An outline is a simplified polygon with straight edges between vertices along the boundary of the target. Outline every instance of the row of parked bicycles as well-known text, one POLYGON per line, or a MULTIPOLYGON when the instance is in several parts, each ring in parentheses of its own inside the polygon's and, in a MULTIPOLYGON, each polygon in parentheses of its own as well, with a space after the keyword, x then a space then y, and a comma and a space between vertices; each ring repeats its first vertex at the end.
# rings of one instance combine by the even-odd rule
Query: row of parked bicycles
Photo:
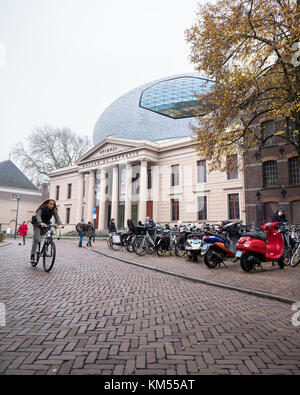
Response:
POLYGON ((142 225, 134 226, 133 221, 127 220, 128 231, 120 233, 110 233, 107 239, 107 243, 110 249, 117 251, 123 248, 132 253, 142 256, 155 253, 159 256, 175 254, 178 258, 186 255, 190 261, 197 261, 201 256, 207 268, 214 269, 222 264, 226 266, 226 260, 240 261, 241 268, 247 273, 258 267, 263 268, 262 262, 272 262, 273 265, 277 264, 282 269, 288 265, 294 267, 300 263, 300 224, 292 225, 287 223, 269 222, 258 228, 248 225, 243 225, 241 221, 221 221, 216 224, 208 224, 204 223, 184 225, 180 223, 172 227, 168 224, 149 227, 142 225))

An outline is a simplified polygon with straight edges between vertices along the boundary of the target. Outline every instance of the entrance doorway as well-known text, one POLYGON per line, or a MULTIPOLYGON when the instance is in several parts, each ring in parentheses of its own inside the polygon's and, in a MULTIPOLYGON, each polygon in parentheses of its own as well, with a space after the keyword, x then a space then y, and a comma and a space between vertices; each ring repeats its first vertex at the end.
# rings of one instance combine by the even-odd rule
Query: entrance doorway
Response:
POLYGON ((118 225, 118 229, 124 229, 125 210, 125 206, 124 204, 120 204, 118 208, 118 219, 117 223, 118 225))
POLYGON ((108 229, 109 225, 111 218, 111 203, 108 204, 107 217, 107 227, 108 229))
POLYGON ((132 204, 131 217, 132 220, 135 226, 137 226, 138 218, 138 204, 132 204))
POLYGON ((147 201, 146 210, 146 216, 151 218, 152 220, 153 218, 153 201, 147 201))

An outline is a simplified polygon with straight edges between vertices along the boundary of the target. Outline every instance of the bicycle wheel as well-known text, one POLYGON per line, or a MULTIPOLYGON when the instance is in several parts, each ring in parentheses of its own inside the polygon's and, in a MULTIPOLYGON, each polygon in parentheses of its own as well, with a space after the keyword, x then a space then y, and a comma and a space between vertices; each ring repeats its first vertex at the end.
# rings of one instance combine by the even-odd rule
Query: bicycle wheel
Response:
POLYGON ((112 238, 110 235, 107 239, 107 244, 110 249, 114 249, 112 247, 112 238))
POLYGON ((133 236, 129 236, 126 240, 126 242, 125 247, 128 252, 132 252, 134 251, 132 243, 134 239, 134 237, 133 236))
POLYGON ((117 243, 117 244, 112 242, 112 248, 114 251, 118 251, 122 248, 122 244, 121 243, 117 243))
POLYGON ((167 250, 162 247, 164 246, 159 245, 157 248, 157 255, 161 257, 165 255, 167 252, 167 250))
POLYGON ((285 266, 289 266, 291 262, 292 256, 292 252, 287 248, 285 248, 282 256, 282 261, 284 265, 285 266))
POLYGON ((139 236, 135 237, 132 244, 134 250, 137 255, 142 256, 146 255, 147 251, 146 246, 145 240, 146 241, 144 236, 139 236))
POLYGON ((44 269, 46 272, 50 272, 54 264, 56 255, 56 248, 55 244, 53 240, 49 241, 50 242, 45 241, 43 248, 43 265, 44 269))
POLYGON ((175 247, 174 245, 175 255, 178 257, 182 257, 184 256, 186 252, 185 248, 185 244, 183 242, 179 241, 175 241, 175 247))
POLYGON ((36 252, 34 255, 34 259, 31 263, 32 266, 35 267, 36 267, 39 261, 40 255, 40 243, 39 241, 36 252))
POLYGON ((300 262, 300 242, 298 246, 295 250, 292 256, 290 263, 291 266, 293 267, 297 266, 300 262))
POLYGON ((146 252, 148 255, 152 255, 154 253, 155 249, 155 245, 154 245, 149 241, 151 240, 146 240, 146 246, 145 244, 146 252))

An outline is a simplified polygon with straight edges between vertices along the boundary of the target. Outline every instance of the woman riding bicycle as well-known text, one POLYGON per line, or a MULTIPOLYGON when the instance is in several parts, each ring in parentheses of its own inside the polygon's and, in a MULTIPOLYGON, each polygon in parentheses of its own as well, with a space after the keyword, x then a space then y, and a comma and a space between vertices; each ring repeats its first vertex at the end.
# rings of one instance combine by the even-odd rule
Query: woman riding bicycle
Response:
POLYGON ((58 210, 55 201, 52 199, 48 199, 39 206, 36 211, 35 218, 36 220, 32 222, 34 230, 32 250, 31 251, 31 262, 35 261, 34 260, 34 255, 36 251, 38 245, 41 241, 41 236, 43 233, 43 229, 49 225, 52 218, 54 216, 56 224, 63 228, 62 223, 58 215, 58 210))

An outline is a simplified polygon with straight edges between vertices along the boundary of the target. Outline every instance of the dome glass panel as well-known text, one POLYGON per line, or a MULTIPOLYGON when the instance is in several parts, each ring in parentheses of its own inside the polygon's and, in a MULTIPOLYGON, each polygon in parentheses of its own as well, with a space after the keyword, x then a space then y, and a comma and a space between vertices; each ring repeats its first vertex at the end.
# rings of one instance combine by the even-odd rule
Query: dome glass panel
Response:
POLYGON ((201 78, 193 77, 180 77, 178 78, 163 81, 151 86, 143 91, 140 100, 140 107, 176 119, 191 117, 198 115, 204 115, 202 111, 203 103, 200 103, 197 99, 197 95, 206 93, 210 90, 214 83, 213 81, 201 78))

